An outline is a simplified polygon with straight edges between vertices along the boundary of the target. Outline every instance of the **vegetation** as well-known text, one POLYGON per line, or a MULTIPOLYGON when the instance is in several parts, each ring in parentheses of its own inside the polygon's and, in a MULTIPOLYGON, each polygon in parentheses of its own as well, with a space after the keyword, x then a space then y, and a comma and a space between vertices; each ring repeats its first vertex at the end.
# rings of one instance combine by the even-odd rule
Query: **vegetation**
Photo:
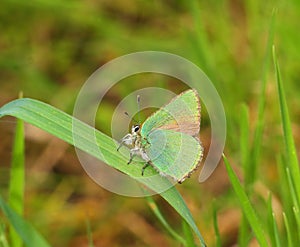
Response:
MULTIPOLYGON (((240 246, 293 246, 300 241, 300 176, 297 149, 299 145, 298 107, 300 103, 298 95, 299 48, 300 38, 297 28, 300 6, 297 1, 243 1, 135 1, 123 0, 94 2, 57 0, 49 2, 38 0, 29 3, 3 0, 0 12, 2 34, 0 38, 0 105, 1 164, 0 169, 0 208, 2 212, 0 226, 0 246, 159 246, 229 246, 236 243, 240 246), (79 89, 89 76, 100 66, 119 56, 142 50, 159 50, 181 55, 198 65, 212 80, 222 99, 225 108, 227 121, 227 139, 223 159, 217 169, 206 182, 199 184, 196 173, 182 184, 156 196, 144 198, 123 197, 109 192, 95 184, 84 172, 74 152, 72 135, 72 110, 79 89), (25 97, 13 101, 21 90, 25 97), (40 129, 33 129, 33 124, 40 129), (25 124, 25 138, 23 120, 25 124)), ((131 92, 144 87, 159 86, 180 93, 187 87, 172 77, 152 74, 132 76, 121 81, 109 90, 100 106, 96 121, 98 142, 104 146, 109 158, 106 163, 130 176, 140 174, 140 169, 126 165, 126 160, 115 149, 111 135, 111 121, 115 108, 121 100, 131 92)), ((202 105, 201 139, 207 151, 210 143, 210 122, 204 105, 202 105)), ((83 123, 78 134, 82 140, 80 148, 102 160, 91 148, 88 135, 92 129, 83 123)), ((153 190, 155 185, 145 184, 153 190)), ((156 172, 150 169, 146 173, 151 174, 156 172)))

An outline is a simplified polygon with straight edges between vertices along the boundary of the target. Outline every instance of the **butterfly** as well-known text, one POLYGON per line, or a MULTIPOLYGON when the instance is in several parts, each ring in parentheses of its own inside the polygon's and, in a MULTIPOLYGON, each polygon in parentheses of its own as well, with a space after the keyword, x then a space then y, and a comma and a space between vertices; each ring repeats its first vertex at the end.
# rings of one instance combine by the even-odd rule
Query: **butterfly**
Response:
POLYGON ((162 176, 170 177, 179 183, 181 183, 195 171, 201 162, 203 154, 203 148, 199 139, 200 123, 200 111, 201 111, 199 95, 195 89, 189 89, 176 96, 167 104, 148 117, 142 125, 138 124, 134 124, 131 129, 131 133, 129 133, 122 138, 119 145, 118 150, 124 145, 130 148, 130 158, 127 164, 130 164, 135 156, 139 156, 146 162, 142 169, 142 176, 146 168, 150 165, 162 176))

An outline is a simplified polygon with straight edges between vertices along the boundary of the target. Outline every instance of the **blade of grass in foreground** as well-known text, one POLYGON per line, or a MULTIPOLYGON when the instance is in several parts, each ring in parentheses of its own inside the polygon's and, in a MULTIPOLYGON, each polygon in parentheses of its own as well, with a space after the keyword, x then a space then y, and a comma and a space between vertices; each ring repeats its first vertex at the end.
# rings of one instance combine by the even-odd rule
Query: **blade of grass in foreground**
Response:
POLYGON ((287 214, 283 213, 283 217, 284 221, 287 234, 287 241, 288 245, 286 246, 290 247, 294 246, 292 245, 293 241, 292 242, 291 228, 286 215, 287 214))
POLYGON ((34 246, 45 247, 50 247, 50 246, 38 232, 27 222, 21 217, 7 204, 5 202, 1 196, 0 194, 0 208, 3 213, 14 228, 25 244, 26 246, 30 247, 34 246))
POLYGON ((231 183, 236 194, 240 204, 243 212, 247 219, 255 235, 257 240, 262 247, 267 247, 268 243, 265 237, 265 234, 262 228, 262 225, 255 211, 250 202, 249 198, 248 198, 246 193, 239 181, 237 176, 233 170, 224 154, 223 153, 223 157, 227 172, 231 183))
MULTIPOLYGON (((15 137, 12 155, 12 160, 10 172, 9 191, 9 199, 8 203, 19 215, 23 215, 24 199, 24 188, 25 184, 24 171, 24 126, 23 121, 18 119, 17 121, 16 128, 15 137)), ((19 247, 22 245, 22 241, 16 232, 13 226, 10 226, 10 242, 12 247, 19 247)))
POLYGON ((243 104, 241 108, 240 135, 240 139, 241 159, 241 163, 243 167, 243 170, 245 178, 245 184, 246 190, 249 183, 250 182, 248 182, 250 178, 248 178, 249 167, 251 167, 249 164, 249 159, 250 151, 249 153, 250 148, 250 144, 249 142, 250 138, 249 128, 250 130, 249 121, 249 110, 247 105, 243 104))
POLYGON ((297 198, 295 190, 293 186, 292 178, 288 166, 286 169, 286 174, 289 186, 290 192, 292 198, 293 206, 292 205, 293 211, 293 215, 295 219, 296 223, 296 226, 293 228, 297 228, 299 229, 295 231, 298 232, 298 239, 300 239, 300 221, 299 208, 297 204, 297 198))
MULTIPOLYGON (((247 105, 243 104, 241 108, 240 129, 240 144, 241 156, 240 158, 243 170, 243 172, 245 180, 244 187, 247 192, 249 192, 252 186, 252 168, 253 170, 252 164, 250 161, 250 141, 249 110, 247 105)), ((245 216, 243 213, 241 223, 239 228, 238 241, 239 246, 243 247, 248 245, 250 232, 249 229, 249 225, 246 219, 245 220, 245 216)))
POLYGON ((271 20, 269 26, 268 35, 268 39, 266 48, 265 53, 261 79, 261 87, 259 99, 257 119, 255 125, 254 137, 253 142, 251 153, 251 161, 248 162, 251 166, 250 172, 248 175, 248 179, 247 179, 249 183, 253 183, 257 176, 257 167, 259 160, 262 144, 261 146, 262 141, 264 126, 264 119, 266 100, 266 92, 267 78, 271 63, 272 59, 272 45, 273 45, 275 25, 276 9, 273 9, 271 20))
MULTIPOLYGON (((257 176, 257 167, 259 160, 262 145, 261 144, 263 135, 264 125, 264 119, 266 100, 266 93, 267 77, 269 70, 271 62, 272 45, 274 38, 274 32, 276 12, 274 8, 269 26, 268 39, 265 52, 264 61, 261 78, 261 87, 258 106, 258 111, 256 120, 252 145, 250 147, 249 118, 249 111, 246 105, 243 105, 242 111, 241 128, 241 152, 242 156, 241 158, 243 166, 244 175, 245 181, 245 188, 247 192, 251 194, 252 190, 252 184, 254 183, 257 176)), ((247 246, 249 241, 249 228, 246 220, 244 214, 240 225, 238 241, 240 246, 247 246)))
POLYGON ((217 210, 216 205, 214 200, 213 205, 213 218, 214 228, 216 240, 216 242, 215 246, 217 247, 221 247, 221 238, 218 226, 217 215, 217 210))
POLYGON ((299 242, 300 238, 297 236, 299 236, 298 231, 295 230, 295 226, 297 226, 297 224, 293 210, 295 198, 295 194, 294 189, 291 185, 291 179, 289 175, 289 170, 287 166, 285 165, 286 163, 284 159, 283 155, 278 155, 277 160, 280 185, 280 191, 281 189, 280 195, 283 207, 284 213, 288 223, 294 227, 292 227, 293 231, 288 231, 288 228, 286 228, 287 233, 289 238, 291 239, 291 243, 294 243, 299 242))
POLYGON ((8 240, 7 242, 6 236, 5 225, 1 220, 0 223, 0 246, 3 247, 9 247, 8 240))
POLYGON ((152 197, 148 196, 147 195, 146 199, 150 208, 161 223, 173 238, 177 240, 177 241, 181 243, 185 246, 186 246, 186 241, 178 234, 177 234, 167 222, 160 211, 157 205, 153 199, 152 197))
POLYGON ((186 242, 186 246, 189 247, 197 247, 194 241, 193 233, 192 232, 190 226, 185 222, 187 221, 182 221, 182 226, 184 235, 186 242))
POLYGON ((275 52, 275 48, 273 45, 273 56, 275 71, 276 78, 279 98, 280 108, 282 123, 286 152, 288 162, 287 164, 290 170, 291 175, 294 188, 295 188, 297 199, 297 206, 299 209, 300 201, 300 173, 299 166, 296 149, 292 132, 291 123, 289 116, 288 108, 282 83, 279 66, 277 60, 275 52))
POLYGON ((269 234, 272 245, 272 246, 276 247, 280 247, 281 246, 279 234, 277 223, 275 219, 275 217, 272 206, 272 195, 270 194, 267 202, 268 212, 269 230, 269 234))
POLYGON ((61 139, 71 144, 93 156, 103 161, 107 164, 138 180, 152 190, 157 192, 159 184, 164 184, 171 188, 159 194, 179 213, 179 214, 189 225, 199 239, 202 246, 205 246, 205 242, 195 223, 193 218, 187 206, 179 193, 173 185, 173 188, 167 179, 160 176, 156 176, 158 183, 153 183, 152 180, 148 180, 147 176, 158 174, 151 166, 145 170, 145 177, 141 180, 140 170, 134 166, 128 166, 125 157, 117 151, 116 144, 114 140, 101 132, 61 111, 47 104, 36 100, 23 98, 13 101, 0 108, 0 117, 7 115, 13 116, 21 119, 56 136, 61 139), (76 134, 73 130, 74 125, 76 125, 76 134), (94 141, 95 137, 98 145, 95 145, 94 141), (76 142, 74 142, 74 136, 76 136, 76 142), (98 152, 100 148, 102 152, 98 152))

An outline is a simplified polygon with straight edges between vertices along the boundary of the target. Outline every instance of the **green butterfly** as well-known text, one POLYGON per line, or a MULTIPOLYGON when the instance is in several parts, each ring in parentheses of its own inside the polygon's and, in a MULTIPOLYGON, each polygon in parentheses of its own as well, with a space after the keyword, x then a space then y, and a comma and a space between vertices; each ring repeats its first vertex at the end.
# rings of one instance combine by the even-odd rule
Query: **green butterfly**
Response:
POLYGON ((175 97, 166 105, 148 117, 142 125, 133 125, 131 132, 123 137, 117 150, 123 145, 130 147, 130 158, 127 164, 130 164, 135 156, 139 156, 146 162, 142 169, 142 176, 146 167, 150 165, 163 176, 168 176, 181 183, 190 176, 192 172, 196 170, 203 156, 203 148, 199 139, 200 123, 200 102, 197 90, 191 89, 181 93, 175 97))

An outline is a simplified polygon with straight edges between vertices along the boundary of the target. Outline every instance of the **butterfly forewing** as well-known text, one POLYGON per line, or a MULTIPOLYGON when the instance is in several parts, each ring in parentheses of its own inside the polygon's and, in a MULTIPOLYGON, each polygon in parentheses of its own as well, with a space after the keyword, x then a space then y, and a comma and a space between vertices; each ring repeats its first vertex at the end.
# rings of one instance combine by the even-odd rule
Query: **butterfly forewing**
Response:
POLYGON ((197 137, 199 133, 200 127, 200 104, 199 97, 196 90, 188 90, 173 98, 168 104, 157 111, 148 118, 143 125, 141 131, 141 135, 147 138, 150 132, 157 129, 171 130, 184 133, 193 136, 197 137))

